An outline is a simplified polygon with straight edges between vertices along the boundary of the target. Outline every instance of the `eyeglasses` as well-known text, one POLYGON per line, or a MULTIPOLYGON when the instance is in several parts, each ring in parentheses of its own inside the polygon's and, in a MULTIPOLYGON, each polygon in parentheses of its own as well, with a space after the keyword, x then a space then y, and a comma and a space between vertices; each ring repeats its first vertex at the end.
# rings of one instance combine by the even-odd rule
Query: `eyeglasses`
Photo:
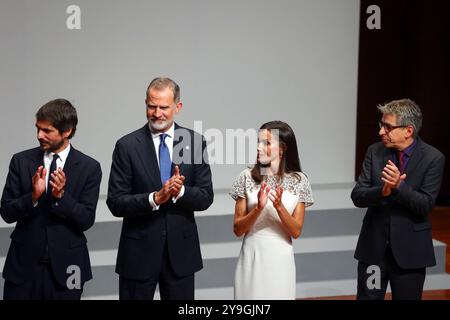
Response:
POLYGON ((387 134, 393 130, 398 128, 402 128, 407 127, 404 125, 394 126, 384 122, 380 121, 378 122, 380 130, 383 127, 387 134))

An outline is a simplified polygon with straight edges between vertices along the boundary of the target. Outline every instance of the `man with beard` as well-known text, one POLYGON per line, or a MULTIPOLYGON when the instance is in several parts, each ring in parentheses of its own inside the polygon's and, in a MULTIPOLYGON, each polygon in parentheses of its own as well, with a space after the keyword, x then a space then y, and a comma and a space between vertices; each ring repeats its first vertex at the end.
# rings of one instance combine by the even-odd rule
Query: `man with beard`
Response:
POLYGON ((206 144, 201 135, 174 123, 174 117, 182 108, 179 86, 170 78, 156 78, 149 85, 146 93, 147 123, 141 128, 119 139, 114 149, 108 189, 107 205, 114 216, 123 217, 123 222, 117 259, 116 271, 119 275, 119 294, 121 300, 139 299, 152 300, 158 282, 161 299, 174 299, 179 300, 194 299, 194 273, 203 267, 196 223, 194 217, 194 211, 206 210, 213 202, 213 192, 210 167, 207 161, 206 144))
POLYGON ((102 173, 98 162, 77 150, 71 145, 70 140, 75 133, 78 120, 76 110, 68 100, 57 99, 47 103, 39 109, 36 115, 37 136, 40 146, 14 155, 10 163, 9 171, 1 200, 0 214, 7 223, 17 223, 11 235, 11 243, 2 273, 5 279, 4 292, 4 300, 80 300, 84 283, 92 277, 90 262, 84 232, 92 226, 94 222, 102 173))
POLYGON ((368 148, 361 173, 351 195, 355 206, 368 208, 365 216, 354 256, 358 261, 358 276, 357 299, 384 299, 388 281, 391 287, 393 299, 421 299, 425 277, 426 268, 436 265, 429 216, 439 192, 443 174, 445 158, 442 153, 419 138, 418 134, 422 124, 422 114, 418 105, 409 99, 403 99, 390 102, 377 108, 382 114, 379 133, 381 141, 372 145, 368 148))

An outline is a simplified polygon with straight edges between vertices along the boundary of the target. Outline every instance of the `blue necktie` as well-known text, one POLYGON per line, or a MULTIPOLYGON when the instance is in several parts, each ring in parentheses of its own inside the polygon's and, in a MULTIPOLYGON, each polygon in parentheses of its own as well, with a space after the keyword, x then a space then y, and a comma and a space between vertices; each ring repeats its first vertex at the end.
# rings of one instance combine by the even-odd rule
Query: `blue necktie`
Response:
POLYGON ((169 150, 165 142, 165 139, 168 135, 164 133, 160 135, 161 141, 159 147, 159 155, 160 171, 161 181, 163 185, 171 176, 171 168, 172 164, 170 156, 169 150))

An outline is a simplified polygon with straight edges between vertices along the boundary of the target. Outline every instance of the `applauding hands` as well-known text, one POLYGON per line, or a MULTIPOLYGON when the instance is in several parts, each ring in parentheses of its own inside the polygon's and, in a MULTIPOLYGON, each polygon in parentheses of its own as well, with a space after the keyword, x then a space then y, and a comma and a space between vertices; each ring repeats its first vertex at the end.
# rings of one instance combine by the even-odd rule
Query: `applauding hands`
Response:
POLYGON ((171 178, 164 183, 163 187, 159 191, 155 193, 154 200, 157 205, 167 202, 171 197, 176 198, 179 194, 184 184, 185 177, 182 175, 180 175, 179 167, 175 166, 174 172, 171 178))
MULTIPOLYGON (((44 166, 39 166, 37 170, 32 178, 32 184, 33 188, 32 195, 32 202, 35 203, 46 191, 46 175, 47 171, 44 166)), ((66 178, 65 174, 61 168, 59 168, 51 173, 49 179, 50 179, 49 183, 52 188, 52 197, 58 199, 62 198, 64 194, 64 189, 66 182, 66 178)))
POLYGON ((283 192, 283 188, 277 184, 275 189, 271 189, 266 183, 267 182, 262 182, 261 187, 258 193, 258 203, 257 207, 260 211, 261 210, 265 207, 268 201, 268 199, 270 199, 275 209, 279 209, 282 205, 281 201, 283 192))
POLYGON ((401 174, 399 170, 395 164, 390 160, 389 160, 383 170, 381 179, 384 183, 384 185, 382 191, 382 195, 384 196, 388 196, 391 194, 392 190, 399 187, 402 181, 406 179, 406 174, 401 174))

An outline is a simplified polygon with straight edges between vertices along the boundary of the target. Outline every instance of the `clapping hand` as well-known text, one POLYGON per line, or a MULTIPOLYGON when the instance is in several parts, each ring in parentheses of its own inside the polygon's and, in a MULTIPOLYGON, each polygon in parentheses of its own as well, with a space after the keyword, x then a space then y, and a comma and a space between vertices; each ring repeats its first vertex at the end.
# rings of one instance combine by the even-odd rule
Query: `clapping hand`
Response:
POLYGON ((258 193, 258 202, 257 207, 260 211, 261 210, 266 206, 268 199, 268 194, 270 191, 270 187, 264 182, 262 182, 261 187, 258 193))
POLYGON ((46 170, 44 166, 39 166, 36 172, 32 178, 32 185, 33 189, 32 194, 32 201, 33 203, 37 201, 42 195, 46 190, 46 170))
POLYGON ((184 183, 185 177, 180 174, 178 166, 175 166, 174 173, 171 178, 166 181, 161 189, 155 195, 155 204, 159 205, 168 201, 172 197, 177 197, 180 192, 182 187, 184 183))
POLYGON ((281 207, 282 205, 282 199, 283 189, 281 186, 277 185, 275 190, 273 191, 275 192, 270 192, 268 196, 269 196, 269 198, 272 202, 275 209, 277 209, 281 207))
POLYGON ((399 187, 402 181, 406 179, 406 174, 401 174, 399 170, 395 164, 390 160, 388 160, 388 162, 384 168, 383 169, 381 180, 385 183, 383 187, 382 192, 383 196, 389 196, 391 193, 392 189, 397 188, 399 187))
POLYGON ((59 168, 52 173, 51 174, 51 178, 50 182, 49 182, 52 188, 52 197, 54 198, 61 199, 64 194, 64 189, 66 182, 66 177, 64 171, 60 168, 59 168))
POLYGON ((180 174, 179 167, 177 166, 175 166, 174 173, 170 180, 171 180, 170 191, 171 189, 171 194, 173 197, 177 197, 179 194, 181 190, 184 183, 185 177, 181 175, 180 174))

